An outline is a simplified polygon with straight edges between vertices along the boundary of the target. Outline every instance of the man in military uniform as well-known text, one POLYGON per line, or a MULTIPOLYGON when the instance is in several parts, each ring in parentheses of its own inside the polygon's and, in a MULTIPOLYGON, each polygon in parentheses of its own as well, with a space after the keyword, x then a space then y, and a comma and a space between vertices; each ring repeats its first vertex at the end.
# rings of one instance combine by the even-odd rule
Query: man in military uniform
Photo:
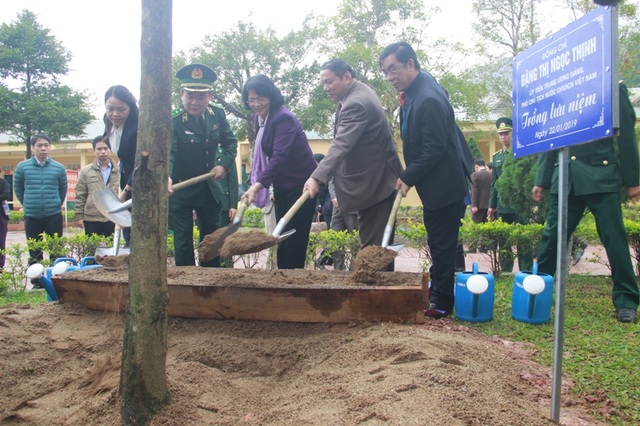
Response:
MULTIPOLYGON (((518 223, 525 223, 523 219, 518 215, 514 209, 505 204, 501 198, 498 190, 496 184, 503 172, 503 166, 505 161, 512 153, 511 149, 512 137, 512 119, 507 117, 501 117, 496 122, 496 126, 499 138, 503 148, 495 153, 492 158, 493 166, 488 213, 489 220, 500 219, 504 222, 509 224, 518 223)), ((501 267, 501 271, 511 273, 513 268, 513 258, 510 247, 506 246, 504 242, 499 241, 499 258, 501 267)), ((533 257, 531 253, 525 253, 517 246, 518 263, 520 271, 531 271, 533 266, 533 257)))
MULTIPOLYGON (((175 192, 169 199, 169 224, 174 233, 175 261, 177 266, 195 265, 193 238, 193 210, 196 213, 200 230, 200 240, 220 227, 221 221, 221 188, 219 182, 231 170, 235 160, 237 149, 237 141, 221 107, 211 105, 213 84, 217 77, 212 68, 199 64, 190 64, 180 69, 175 75, 180 81, 183 110, 173 118, 173 130, 170 157, 169 171, 171 183, 177 183, 208 172, 215 174, 214 178, 198 183, 175 192), (218 147, 221 153, 216 163, 218 147)), ((219 257, 207 262, 201 262, 200 266, 219 266, 219 257)))
MULTIPOLYGON (((624 323, 636 322, 639 302, 639 290, 631 260, 627 236, 623 221, 620 193, 620 186, 624 186, 630 199, 635 201, 640 195, 640 166, 637 143, 634 129, 636 118, 625 84, 620 84, 620 133, 617 139, 618 149, 616 150, 612 138, 597 140, 590 143, 569 147, 568 177, 569 191, 567 198, 567 238, 570 238, 588 207, 594 216, 597 230, 608 257, 613 285, 612 295, 617 320, 624 323)), ((550 189, 549 211, 546 225, 543 231, 538 253, 538 271, 552 275, 556 272, 557 249, 558 195, 558 177, 557 150, 545 152, 539 156, 535 184, 532 191, 532 196, 535 201, 540 201, 544 196, 543 189, 550 189)))

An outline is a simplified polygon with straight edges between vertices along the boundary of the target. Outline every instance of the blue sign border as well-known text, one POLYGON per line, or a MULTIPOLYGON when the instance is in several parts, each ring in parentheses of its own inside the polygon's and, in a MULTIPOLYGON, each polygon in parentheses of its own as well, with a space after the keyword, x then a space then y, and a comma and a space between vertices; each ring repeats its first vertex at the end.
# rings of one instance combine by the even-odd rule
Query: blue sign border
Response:
POLYGON ((514 157, 520 157, 587 142, 612 136, 614 125, 612 102, 616 95, 612 93, 614 80, 617 76, 617 68, 612 65, 614 43, 612 7, 599 7, 556 33, 514 57, 513 76, 513 147, 514 157))

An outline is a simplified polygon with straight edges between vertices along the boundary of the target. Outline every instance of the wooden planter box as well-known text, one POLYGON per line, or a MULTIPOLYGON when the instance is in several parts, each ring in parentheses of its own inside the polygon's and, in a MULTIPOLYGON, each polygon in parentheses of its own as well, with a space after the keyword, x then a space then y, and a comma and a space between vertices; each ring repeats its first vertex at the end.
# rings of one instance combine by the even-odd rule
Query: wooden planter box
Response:
MULTIPOLYGON (((309 285, 259 285, 275 271, 255 270, 226 270, 222 268, 197 268, 209 274, 222 274, 218 276, 212 276, 211 281, 204 281, 187 284, 174 284, 169 277, 169 301, 168 312, 170 316, 197 318, 298 322, 319 322, 342 323, 354 321, 369 321, 415 323, 424 323, 423 311, 428 300, 428 279, 425 274, 391 273, 384 274, 404 274, 411 277, 412 282, 405 285, 388 286, 366 285, 321 285, 328 280, 328 274, 339 274, 346 278, 349 272, 303 271, 309 285), (225 285, 224 277, 231 272, 248 274, 256 280, 256 285, 245 285, 239 284, 225 285), (313 278, 318 278, 317 282, 312 282, 313 278)), ((124 313, 128 288, 126 279, 114 280, 103 268, 65 273, 52 279, 60 303, 75 302, 95 310, 124 313)), ((289 271, 276 271, 286 278, 289 271)))

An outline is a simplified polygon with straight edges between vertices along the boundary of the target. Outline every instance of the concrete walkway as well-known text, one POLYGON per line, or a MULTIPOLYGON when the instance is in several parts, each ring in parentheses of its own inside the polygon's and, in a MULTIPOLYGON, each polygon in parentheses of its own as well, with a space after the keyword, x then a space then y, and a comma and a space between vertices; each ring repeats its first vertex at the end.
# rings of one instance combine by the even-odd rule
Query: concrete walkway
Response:
MULTIPOLYGON (((576 274, 605 275, 610 275, 610 270, 603 264, 594 261, 599 257, 602 263, 607 260, 606 254, 602 246, 588 246, 579 263, 574 266, 570 266, 569 274, 576 274)), ((396 259, 396 271, 419 272, 421 260, 418 259, 418 251, 411 248, 404 248, 400 254, 396 259)), ((466 270, 471 272, 473 263, 477 262, 479 271, 484 272, 491 272, 491 264, 488 255, 481 253, 466 253, 465 258, 465 262, 466 270)), ((518 264, 516 258, 513 271, 514 274, 519 271, 518 264)))

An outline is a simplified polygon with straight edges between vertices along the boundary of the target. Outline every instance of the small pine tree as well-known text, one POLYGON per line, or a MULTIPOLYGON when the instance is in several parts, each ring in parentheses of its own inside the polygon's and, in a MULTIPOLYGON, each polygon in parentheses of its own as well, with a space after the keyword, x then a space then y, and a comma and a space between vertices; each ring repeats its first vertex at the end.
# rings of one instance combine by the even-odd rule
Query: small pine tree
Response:
POLYGON ((503 171, 496 184, 501 201, 516 211, 516 213, 528 223, 544 223, 547 213, 547 204, 546 199, 539 203, 532 199, 531 191, 534 185, 537 168, 537 155, 516 159, 510 156, 506 158, 503 167, 503 171))

